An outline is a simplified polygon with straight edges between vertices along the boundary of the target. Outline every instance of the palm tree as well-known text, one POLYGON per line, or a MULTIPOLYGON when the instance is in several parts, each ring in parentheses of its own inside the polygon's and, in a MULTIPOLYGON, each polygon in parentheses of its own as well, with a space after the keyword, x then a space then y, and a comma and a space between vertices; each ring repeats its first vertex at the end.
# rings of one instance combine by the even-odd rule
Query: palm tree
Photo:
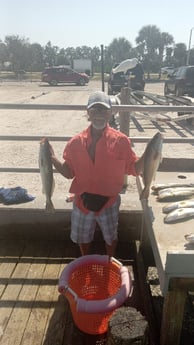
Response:
POLYGON ((121 38, 117 38, 113 39, 113 40, 108 47, 107 52, 107 57, 109 58, 109 62, 110 60, 113 66, 114 63, 119 63, 124 60, 128 59, 132 56, 130 56, 132 48, 132 46, 130 42, 126 39, 123 37, 119 37, 121 38))
POLYGON ((149 74, 152 70, 153 71, 157 72, 160 68, 162 65, 164 52, 165 48, 172 44, 174 41, 173 36, 165 32, 160 33, 162 32, 154 25, 147 25, 149 26, 144 26, 139 32, 139 34, 137 38, 136 37, 136 42, 138 45, 137 50, 143 54, 142 56, 142 60, 144 65, 144 69, 148 72, 148 77, 149 79, 149 74), (140 48, 139 50, 138 48, 139 46, 140 48))
POLYGON ((174 56, 173 56, 175 61, 176 67, 178 67, 182 65, 185 65, 186 59, 186 55, 187 51, 186 46, 184 43, 179 43, 175 45, 174 52, 174 56))
POLYGON ((158 46, 159 54, 160 66, 162 66, 163 61, 164 57, 164 53, 165 49, 172 45, 174 42, 173 36, 169 34, 166 32, 162 32, 161 35, 159 43, 159 48, 158 46))

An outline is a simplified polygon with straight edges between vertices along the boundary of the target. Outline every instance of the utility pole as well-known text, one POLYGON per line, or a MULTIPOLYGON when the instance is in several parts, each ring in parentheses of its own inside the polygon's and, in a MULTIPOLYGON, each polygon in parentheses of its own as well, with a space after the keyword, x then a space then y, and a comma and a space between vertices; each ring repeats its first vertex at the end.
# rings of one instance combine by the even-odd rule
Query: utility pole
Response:
POLYGON ((101 73, 102 87, 102 91, 106 90, 105 89, 104 84, 104 52, 103 45, 101 45, 101 73))
POLYGON ((187 58, 186 65, 189 65, 190 54, 191 46, 192 32, 194 28, 193 26, 190 31, 189 41, 188 48, 187 58))

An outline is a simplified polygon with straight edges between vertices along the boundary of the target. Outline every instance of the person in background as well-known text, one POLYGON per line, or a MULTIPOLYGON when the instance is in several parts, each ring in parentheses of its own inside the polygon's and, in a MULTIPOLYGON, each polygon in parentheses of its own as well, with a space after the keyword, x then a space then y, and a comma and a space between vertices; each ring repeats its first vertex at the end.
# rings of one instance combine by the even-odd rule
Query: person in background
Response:
POLYGON ((80 133, 71 138, 67 143, 63 153, 63 161, 58 160, 51 145, 50 150, 53 164, 57 171, 65 177, 69 179, 73 179, 69 192, 75 194, 71 218, 71 240, 79 245, 82 256, 90 254, 90 245, 93 240, 96 224, 100 226, 105 243, 107 255, 114 256, 117 243, 118 233, 118 221, 120 201, 120 193, 123 187, 125 174, 137 176, 142 172, 143 164, 143 156, 138 159, 135 153, 132 149, 130 139, 125 135, 119 131, 114 129, 109 126, 109 121, 111 117, 111 98, 102 91, 97 91, 89 96, 87 107, 87 112, 91 125, 80 133))

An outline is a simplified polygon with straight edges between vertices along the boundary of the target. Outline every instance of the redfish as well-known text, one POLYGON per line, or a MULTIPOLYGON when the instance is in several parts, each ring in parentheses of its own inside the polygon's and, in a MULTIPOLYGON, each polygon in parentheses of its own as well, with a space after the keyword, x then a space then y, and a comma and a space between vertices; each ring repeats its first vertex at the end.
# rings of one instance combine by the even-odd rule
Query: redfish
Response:
POLYGON ((144 188, 141 194, 140 199, 148 199, 150 191, 150 187, 153 179, 154 179, 159 166, 162 160, 162 150, 163 138, 161 133, 157 132, 154 136, 148 143, 145 150, 144 155, 143 179, 144 187, 144 188))

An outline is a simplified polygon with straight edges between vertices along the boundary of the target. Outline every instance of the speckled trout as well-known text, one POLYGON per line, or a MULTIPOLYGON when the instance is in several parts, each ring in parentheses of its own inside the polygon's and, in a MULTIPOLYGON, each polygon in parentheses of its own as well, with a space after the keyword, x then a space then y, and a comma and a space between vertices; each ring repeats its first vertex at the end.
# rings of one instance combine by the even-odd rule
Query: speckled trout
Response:
POLYGON ((43 138, 40 142, 39 159, 39 166, 42 183, 42 192, 45 194, 46 198, 46 210, 49 211, 53 211, 54 207, 51 199, 53 192, 54 188, 54 184, 53 173, 51 157, 49 147, 49 143, 47 138, 43 138))
POLYGON ((151 189, 157 194, 160 190, 168 188, 185 187, 194 187, 194 183, 183 183, 173 182, 169 182, 171 183, 162 184, 158 184, 152 185, 151 189))
POLYGON ((144 155, 143 179, 144 187, 144 188, 141 194, 140 199, 148 199, 150 191, 150 187, 153 179, 154 179, 159 166, 162 160, 162 150, 163 138, 161 133, 157 132, 154 136, 148 143, 145 150, 144 155))
POLYGON ((169 188, 163 189, 158 192, 157 199, 159 201, 180 201, 182 200, 191 198, 194 194, 194 188, 188 187, 183 188, 179 187, 175 187, 177 188, 169 188))
POLYGON ((179 221, 183 219, 194 217, 194 208, 190 207, 188 208, 182 208, 176 209, 167 214, 164 218, 164 222, 167 223, 174 223, 179 221))
POLYGON ((194 199, 189 199, 191 200, 184 200, 170 203, 164 206, 162 210, 163 210, 163 213, 168 213, 176 209, 183 208, 187 208, 191 207, 194 208, 194 199))

